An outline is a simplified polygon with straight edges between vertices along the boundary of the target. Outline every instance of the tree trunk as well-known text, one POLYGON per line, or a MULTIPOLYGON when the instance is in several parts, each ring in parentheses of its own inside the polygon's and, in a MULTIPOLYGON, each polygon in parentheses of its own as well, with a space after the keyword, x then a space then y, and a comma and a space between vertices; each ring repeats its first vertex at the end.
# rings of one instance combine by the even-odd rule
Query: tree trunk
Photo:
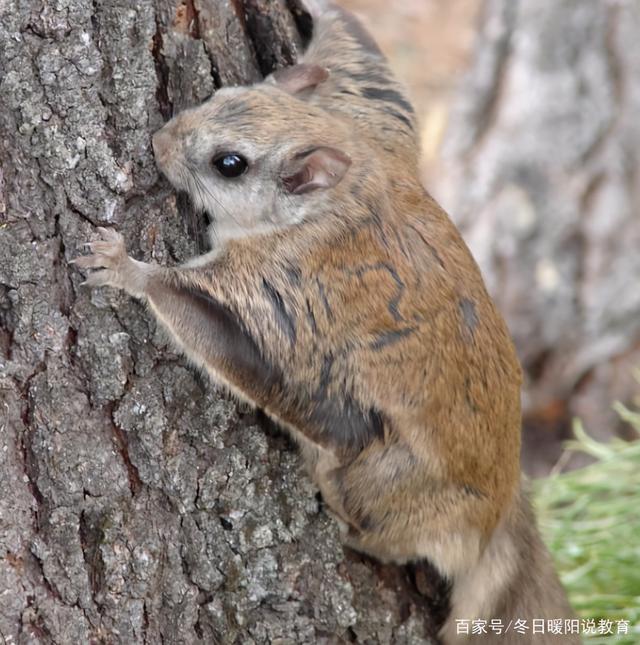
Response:
POLYGON ((195 255, 203 226, 157 173, 149 137, 171 114, 206 98, 221 84, 253 82, 276 66, 293 62, 301 42, 286 0, 143 0, 133 3, 123 0, 5 0, 0 15, 0 217, 0 386, 2 413, 0 432, 0 643, 211 643, 428 642, 436 624, 425 606, 424 593, 442 601, 435 579, 399 568, 382 567, 341 549, 335 524, 326 516, 287 439, 263 426, 260 415, 241 408, 173 353, 143 306, 109 289, 91 292, 81 287, 82 275, 67 264, 101 224, 123 231, 134 256, 169 265, 195 255))
MULTIPOLYGON (((480 264, 492 295, 506 316, 527 373, 524 407, 531 445, 545 445, 545 435, 567 436, 573 416, 583 417, 590 432, 601 438, 610 437, 617 424, 610 407, 614 400, 629 400, 637 390, 631 370, 640 365, 640 85, 640 12, 638 2, 564 0, 486 0, 480 38, 450 126, 445 152, 443 201, 455 217, 480 264)), ((557 450, 546 456, 555 459, 557 450)))

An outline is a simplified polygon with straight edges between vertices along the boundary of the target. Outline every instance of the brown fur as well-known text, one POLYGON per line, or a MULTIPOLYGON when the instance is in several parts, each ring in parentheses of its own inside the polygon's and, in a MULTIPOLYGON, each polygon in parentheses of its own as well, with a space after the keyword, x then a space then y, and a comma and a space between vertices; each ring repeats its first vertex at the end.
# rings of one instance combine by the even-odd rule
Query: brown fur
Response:
POLYGON ((330 508, 342 522, 347 543, 384 561, 406 562, 427 558, 453 583, 452 614, 442 633, 448 644, 463 640, 455 635, 455 618, 525 619, 572 616, 520 486, 520 369, 506 326, 487 294, 479 270, 453 224, 421 186, 417 172, 418 149, 413 110, 378 49, 350 15, 332 8, 316 13, 316 32, 300 68, 253 87, 222 90, 204 105, 176 116, 153 140, 158 163, 168 177, 214 217, 213 252, 175 270, 128 259, 121 236, 103 229, 103 241, 92 243, 93 255, 76 260, 81 267, 105 268, 89 275, 89 284, 117 286, 144 300, 187 355, 238 395, 262 408, 297 438, 310 471, 330 508), (221 179, 210 160, 224 150, 240 153, 250 160, 249 170, 236 180, 221 179), (304 194, 296 194, 288 183, 293 163, 299 178, 312 180, 304 194))

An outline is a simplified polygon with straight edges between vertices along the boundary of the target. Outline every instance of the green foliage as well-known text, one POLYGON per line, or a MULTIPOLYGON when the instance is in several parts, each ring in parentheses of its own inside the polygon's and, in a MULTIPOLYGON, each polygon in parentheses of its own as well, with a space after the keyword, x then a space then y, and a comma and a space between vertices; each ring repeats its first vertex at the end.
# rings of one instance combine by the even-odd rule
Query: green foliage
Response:
MULTIPOLYGON (((637 645, 640 641, 640 441, 628 442, 616 439, 604 444, 589 437, 580 422, 574 424, 575 439, 567 445, 568 450, 587 453, 596 459, 595 463, 584 468, 561 474, 556 474, 535 484, 535 497, 540 526, 568 592, 573 606, 581 619, 614 620, 614 636, 584 636, 585 644, 637 645), (617 635, 617 620, 629 620, 629 635, 617 635)), ((640 415, 618 404, 615 410, 640 434, 640 415)))

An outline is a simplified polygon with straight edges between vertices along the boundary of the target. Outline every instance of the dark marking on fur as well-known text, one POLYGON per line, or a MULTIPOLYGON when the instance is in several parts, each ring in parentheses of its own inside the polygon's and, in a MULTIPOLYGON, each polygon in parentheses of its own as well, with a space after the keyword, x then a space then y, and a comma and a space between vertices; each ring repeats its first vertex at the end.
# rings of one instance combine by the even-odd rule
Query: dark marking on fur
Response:
POLYGON ((385 247, 389 250, 389 242, 387 238, 387 234, 383 225, 382 215, 378 206, 369 195, 364 199, 355 199, 358 203, 366 208, 370 215, 363 219, 351 229, 354 235, 355 235, 365 228, 375 229, 371 234, 376 236, 385 247))
POLYGON ((358 518, 358 523, 360 531, 370 532, 374 532, 378 528, 378 524, 376 523, 371 515, 361 513, 358 518))
POLYGON ((365 87, 361 89, 362 96, 368 99, 379 100, 386 103, 390 103, 394 104, 406 112, 412 115, 415 113, 412 106, 398 91, 389 88, 369 87, 365 87))
MULTIPOLYGON (((256 400, 260 405, 264 405, 275 388, 281 386, 282 378, 279 369, 269 363, 263 356, 255 340, 234 313, 208 294, 194 288, 184 288, 163 284, 163 290, 168 289, 171 293, 170 297, 183 302, 181 309, 189 320, 176 322, 176 334, 188 349, 191 344, 205 347, 210 355, 205 354, 205 359, 211 366, 227 375, 230 381, 256 400), (190 339, 184 339, 184 330, 190 330, 195 336, 190 339)), ((152 285, 149 290, 150 301, 154 304, 154 289, 152 285)), ((164 302, 167 297, 162 293, 164 302)))
POLYGON ((414 231, 422 241, 429 251, 437 263, 444 269, 445 267, 444 263, 436 248, 432 245, 416 227, 410 224, 407 224, 407 227, 414 231))
POLYGON ((295 287, 299 287, 301 283, 301 272, 299 267, 292 265, 285 267, 285 273, 288 279, 290 284, 295 287))
POLYGON ((310 422, 319 429, 327 440, 345 452, 353 456, 357 455, 373 441, 377 439, 381 441, 384 437, 384 428, 381 416, 375 409, 364 410, 348 395, 338 398, 327 397, 325 393, 319 392, 318 396, 311 398, 310 422))
POLYGON ((340 393, 333 395, 327 394, 328 382, 325 387, 320 387, 309 399, 301 397, 295 411, 287 412, 283 418, 302 430, 307 437, 323 446, 327 446, 336 451, 339 456, 353 459, 374 440, 383 440, 384 428, 381 417, 374 409, 364 410, 351 396, 340 393))
POLYGON ((318 277, 316 279, 316 283, 318 288, 318 292, 321 300, 323 304, 327 318, 330 322, 334 319, 334 315, 326 294, 325 288, 323 284, 318 277))
POLYGON ((462 486, 464 493, 478 499, 483 499, 486 497, 484 493, 478 489, 470 485, 466 484, 462 486))
MULTIPOLYGON (((384 437, 384 428, 380 414, 375 409, 364 409, 349 395, 339 393, 334 397, 327 395, 333 359, 328 356, 323 367, 322 383, 314 395, 291 379, 291 375, 285 376, 280 366, 271 364, 263 355, 256 340, 235 313, 209 294, 196 288, 163 283, 155 284, 151 281, 148 292, 151 304, 164 314, 171 310, 180 312, 168 318, 172 330, 190 352, 198 348, 203 361, 267 412, 298 429, 312 441, 343 454, 356 455, 372 441, 384 437)), ((269 296, 280 307, 277 296, 269 296)), ((265 290, 276 291, 267 283, 265 290)))
POLYGON ((266 294, 274 312, 276 322, 287 337, 292 345, 296 342, 297 336, 295 318, 288 313, 282 296, 278 290, 269 282, 263 277, 263 288, 266 294))
POLYGON ((384 439, 384 422, 381 414, 377 409, 371 408, 368 414, 370 423, 372 430, 373 435, 380 440, 384 439))
POLYGON ((390 108, 384 108, 384 112, 393 117, 397 119, 406 125, 409 129, 413 131, 414 127, 410 119, 404 115, 390 108))
POLYGON ((459 301, 459 305, 462 315, 463 321, 467 330, 473 335, 478 324, 478 319, 475 305, 473 301, 465 297, 459 301))
POLYGON ((363 71, 350 73, 351 78, 357 82, 372 83, 389 84, 391 80, 389 75, 382 72, 376 68, 363 68, 363 71))
POLYGON ((331 370, 334 362, 334 358, 331 354, 327 354, 324 358, 320 376, 319 393, 326 394, 330 382, 331 370))
POLYGON ((389 312, 396 321, 403 321, 404 319, 397 309, 405 289, 405 285, 394 268, 386 262, 379 262, 372 265, 365 265, 349 272, 360 278, 366 273, 370 271, 387 271, 397 286, 397 292, 388 305, 389 312))
MULTIPOLYGON (((405 245, 405 240, 401 236, 397 228, 394 226, 393 231, 396 241, 397 246, 403 256, 409 260, 411 260, 410 256, 405 245)), ((418 272, 417 279, 419 284, 421 276, 418 272)))
POLYGON ((378 351, 388 346, 396 343, 408 336, 416 332, 415 326, 401 329, 389 331, 379 334, 376 340, 370 344, 370 348, 375 351, 378 351))
POLYGON ((469 408, 473 414, 477 412, 478 408, 471 394, 471 382, 469 377, 465 377, 464 389, 465 387, 464 394, 466 403, 469 408))
POLYGON ((314 335, 318 333, 318 329, 316 320, 310 301, 306 299, 307 312, 307 316, 312 331, 314 335))
POLYGON ((368 210, 371 216, 372 221, 378 226, 380 226, 382 222, 382 218, 378 204, 374 201, 372 197, 369 197, 366 201, 367 210, 368 210))
POLYGON ((387 266, 387 269, 398 286, 398 290, 396 296, 389 302, 388 309, 389 311, 396 321, 400 321, 404 319, 398 310, 398 306, 404 292, 405 286, 395 270, 391 267, 387 266))

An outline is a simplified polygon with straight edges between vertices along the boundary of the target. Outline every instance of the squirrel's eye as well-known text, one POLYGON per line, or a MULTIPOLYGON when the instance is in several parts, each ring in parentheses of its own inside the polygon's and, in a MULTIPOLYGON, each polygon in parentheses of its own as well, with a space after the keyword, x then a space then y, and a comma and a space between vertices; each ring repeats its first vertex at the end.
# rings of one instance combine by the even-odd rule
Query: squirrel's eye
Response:
POLYGON ((225 153, 214 158, 212 162, 222 176, 226 178, 234 178, 243 174, 248 169, 248 163, 243 157, 235 153, 225 153))

